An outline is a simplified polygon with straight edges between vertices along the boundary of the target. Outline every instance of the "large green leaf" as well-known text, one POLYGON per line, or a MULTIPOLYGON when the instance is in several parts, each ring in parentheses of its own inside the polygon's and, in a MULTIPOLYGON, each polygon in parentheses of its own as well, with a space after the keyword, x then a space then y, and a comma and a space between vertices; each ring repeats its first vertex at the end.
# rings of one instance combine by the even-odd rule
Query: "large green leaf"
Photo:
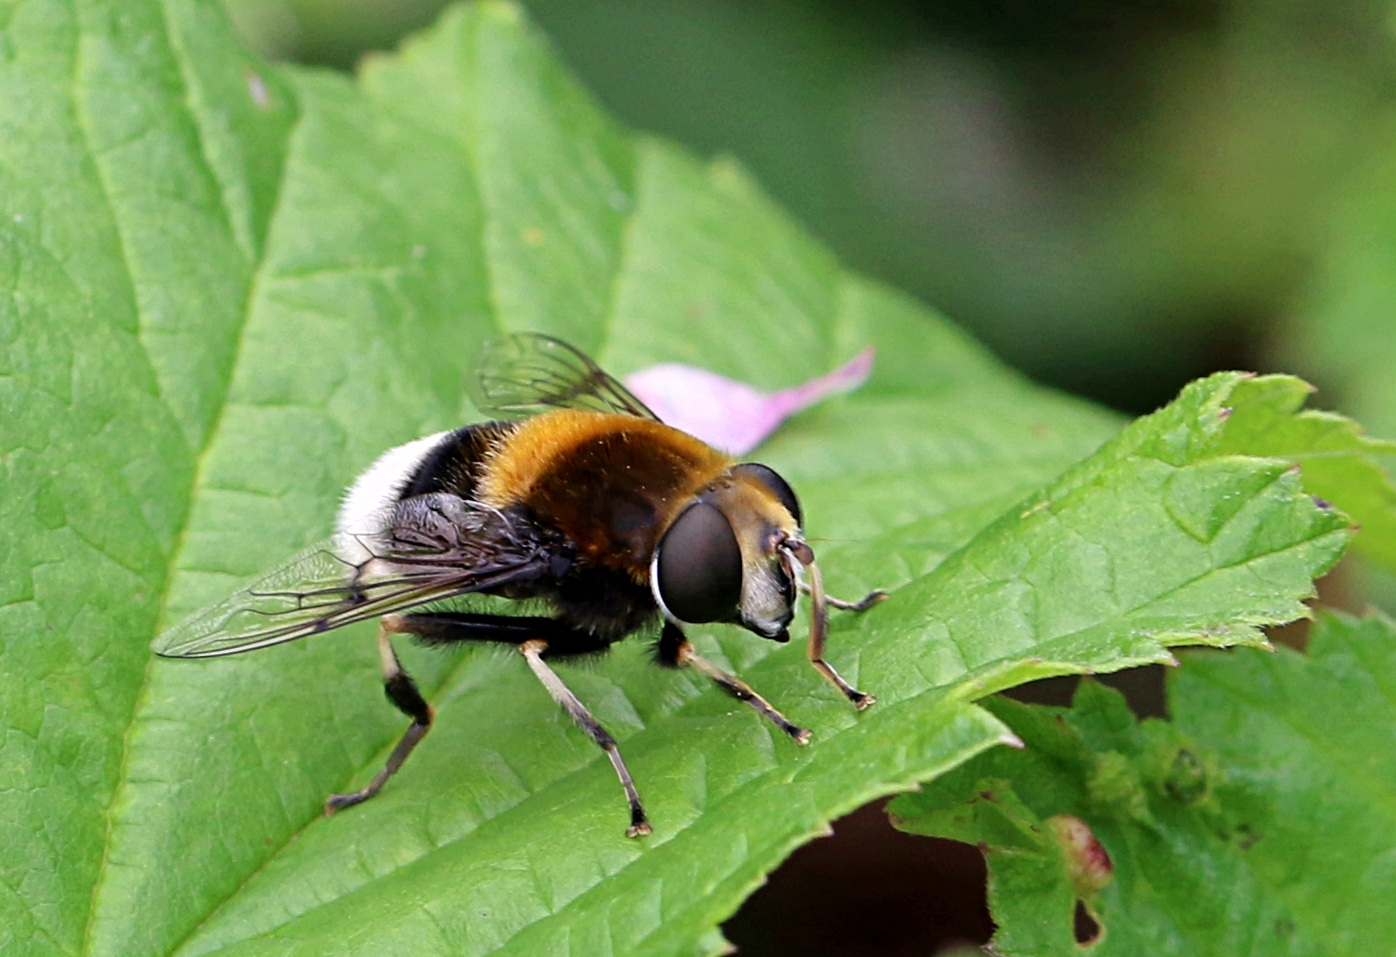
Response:
POLYGON ((1 341, 0 706, 0 948, 7 953, 167 954, 212 952, 667 953, 718 948, 715 927, 791 848, 821 831, 831 816, 955 766, 1008 734, 973 698, 1032 676, 1166 659, 1169 643, 1258 641, 1254 626, 1290 619, 1349 536, 1344 516, 1311 501, 1291 467, 1302 441, 1262 459, 1227 424, 1252 414, 1290 422, 1292 379, 1211 378, 1021 503, 1119 429, 1115 417, 1024 383, 923 308, 841 269, 728 162, 703 164, 667 144, 618 130, 567 77, 510 5, 462 7, 401 54, 369 64, 359 79, 269 66, 239 51, 214 4, 189 0, 29 0, 0 20, 1 341), (696 637, 817 733, 801 751, 688 674, 657 671, 634 646, 566 677, 620 740, 658 828, 650 840, 625 840, 623 805, 607 762, 561 716, 514 655, 406 656, 441 714, 437 728, 381 798, 326 821, 323 798, 371 775, 404 725, 379 690, 370 630, 350 629, 244 658, 204 663, 154 661, 146 649, 159 628, 328 532, 340 489, 385 447, 470 417, 461 384, 477 343, 499 330, 528 328, 566 335, 620 373, 660 360, 685 360, 774 389, 828 370, 869 342, 880 346, 879 368, 864 391, 801 416, 761 452, 800 489, 832 586, 847 593, 875 583, 898 589, 891 602, 834 630, 830 657, 882 701, 856 716, 804 664, 801 650, 719 630, 696 637))
POLYGON ((1381 616, 1360 620, 1325 614, 1314 628, 1307 657, 1283 648, 1277 653, 1190 653, 1170 684, 1171 723, 1153 720, 1136 723, 1120 695, 1096 683, 1083 683, 1071 710, 1031 707, 999 699, 988 706, 1024 739, 1025 751, 987 753, 890 807, 902 829, 986 845, 998 954, 1080 955, 1073 910, 1080 899, 1104 928, 1090 952, 1102 955, 1366 955, 1391 952, 1396 943, 1396 803, 1396 754, 1390 744, 1396 732, 1396 624, 1381 616), (1075 850, 1090 843, 1060 840, 1064 823, 1085 821, 1113 864, 1113 875, 1075 850))

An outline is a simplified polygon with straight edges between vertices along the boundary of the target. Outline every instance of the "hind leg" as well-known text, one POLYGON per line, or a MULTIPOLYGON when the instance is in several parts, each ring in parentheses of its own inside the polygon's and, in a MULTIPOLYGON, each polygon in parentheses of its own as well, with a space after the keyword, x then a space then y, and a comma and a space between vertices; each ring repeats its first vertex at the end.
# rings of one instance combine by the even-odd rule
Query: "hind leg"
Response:
POLYGON ((427 644, 446 644, 469 641, 486 641, 517 645, 532 671, 553 698, 586 735, 606 753, 625 791, 632 820, 626 836, 637 837, 652 833, 638 793, 614 739, 544 660, 603 651, 609 644, 552 618, 456 613, 386 615, 380 635, 380 655, 390 699, 415 720, 384 767, 367 788, 349 795, 336 795, 326 804, 341 807, 359 803, 374 795, 402 763, 430 725, 431 712, 399 665, 383 632, 411 633, 427 644), (390 685, 389 672, 402 676, 421 707, 415 708, 400 679, 390 685), (393 694, 396 687, 412 710, 393 694))
POLYGON ((379 659, 386 696, 400 710, 412 719, 412 723, 399 741, 384 766, 366 787, 354 792, 330 795, 325 804, 325 815, 331 815, 340 809, 361 803, 375 796, 398 770, 429 730, 434 717, 432 709, 422 696, 414 681, 401 666, 390 640, 392 634, 414 634, 427 643, 443 643, 470 640, 518 644, 542 634, 565 633, 571 631, 554 619, 445 613, 441 614, 390 614, 381 618, 378 636, 379 659))
POLYGON ((552 697, 587 736, 604 751, 612 764, 626 795, 632 822, 625 833, 632 838, 651 834, 651 829, 639 795, 614 739, 543 659, 542 655, 550 650, 549 642, 540 638, 521 643, 520 650, 530 668, 552 697))
POLYGON ((390 634, 406 632, 404 617, 399 615, 388 615, 381 620, 378 635, 378 650, 385 692, 388 698, 396 707, 413 720, 382 768, 365 788, 355 792, 331 795, 325 803, 325 814, 330 815, 340 809, 361 803, 376 795, 392 775, 396 773, 416 746, 425 736, 433 721, 433 710, 421 695, 413 679, 403 670, 390 641, 390 634))

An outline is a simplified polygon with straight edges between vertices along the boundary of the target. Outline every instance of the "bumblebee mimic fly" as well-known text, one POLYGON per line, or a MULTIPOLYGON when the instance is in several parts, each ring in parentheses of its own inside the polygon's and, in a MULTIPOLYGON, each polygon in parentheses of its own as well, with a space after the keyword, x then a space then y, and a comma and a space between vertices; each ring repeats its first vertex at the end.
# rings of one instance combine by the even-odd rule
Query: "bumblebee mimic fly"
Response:
POLYGON ((433 712, 397 659, 390 636, 404 633, 432 645, 482 641, 514 645, 554 700, 608 756, 628 796, 632 837, 651 832, 641 799, 614 741, 548 662, 598 652, 634 633, 655 633, 655 660, 663 666, 695 669, 769 720, 797 744, 806 744, 811 732, 792 723, 746 683, 701 657, 683 634, 685 624, 732 623, 773 641, 785 643, 799 593, 812 598, 809 657, 815 668, 861 711, 874 698, 852 687, 823 659, 828 606, 861 611, 886 596, 878 591, 853 604, 826 596, 793 489, 766 465, 738 462, 684 432, 665 425, 627 389, 574 347, 547 336, 523 333, 486 344, 480 367, 477 405, 501 418, 425 437, 385 452, 344 495, 334 537, 295 556, 241 591, 164 632, 153 645, 158 655, 180 658, 220 657, 266 647, 378 617, 378 648, 386 695, 412 722, 379 774, 362 790, 328 797, 325 813, 366 801, 381 789, 431 727, 433 712), (465 611, 470 595, 515 600, 551 613, 510 615, 465 611))

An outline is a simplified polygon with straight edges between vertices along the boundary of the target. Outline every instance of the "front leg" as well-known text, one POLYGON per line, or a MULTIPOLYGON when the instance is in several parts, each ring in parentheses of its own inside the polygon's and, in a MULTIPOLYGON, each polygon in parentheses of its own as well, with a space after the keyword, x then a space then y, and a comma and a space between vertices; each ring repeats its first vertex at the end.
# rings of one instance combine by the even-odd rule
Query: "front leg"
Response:
MULTIPOLYGON (((807 544, 804 548, 804 555, 797 554, 797 558, 805 565, 809 580, 808 590, 811 598, 811 627, 807 651, 809 659, 816 670, 831 684, 835 687, 861 712, 876 702, 876 698, 853 687, 823 658, 827 633, 828 611, 828 597, 823 590, 821 573, 807 544)), ((886 596, 876 597, 879 593, 874 592, 853 606, 869 607, 886 596)))
POLYGON ((666 620, 656 648, 659 662, 670 667, 691 667, 708 677, 731 696, 746 703, 786 734, 798 745, 806 745, 810 740, 811 732, 792 723, 752 688, 738 677, 724 671, 699 655, 677 626, 666 620))
MULTIPOLYGON (((886 590, 875 589, 856 602, 848 601, 826 594, 824 599, 828 605, 837 609, 862 613, 890 596, 886 590)), ((799 591, 803 594, 808 595, 812 593, 811 585, 801 580, 798 584, 799 591)))

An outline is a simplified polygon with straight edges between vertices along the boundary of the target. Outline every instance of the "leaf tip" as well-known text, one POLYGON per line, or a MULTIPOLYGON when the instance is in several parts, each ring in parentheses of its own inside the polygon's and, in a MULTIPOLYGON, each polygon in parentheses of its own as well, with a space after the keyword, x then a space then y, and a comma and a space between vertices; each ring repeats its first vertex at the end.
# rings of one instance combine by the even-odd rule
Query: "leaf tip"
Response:
POLYGON ((1025 744, 1022 739, 1012 732, 1009 732, 999 736, 998 743, 1002 744, 1015 749, 1020 750, 1025 749, 1025 744))

